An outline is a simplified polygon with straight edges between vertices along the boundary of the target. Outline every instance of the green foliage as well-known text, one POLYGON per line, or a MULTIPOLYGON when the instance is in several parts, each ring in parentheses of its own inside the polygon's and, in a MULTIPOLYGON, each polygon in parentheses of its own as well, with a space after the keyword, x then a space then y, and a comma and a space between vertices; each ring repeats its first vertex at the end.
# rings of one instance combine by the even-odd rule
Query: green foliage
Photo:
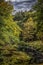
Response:
MULTIPOLYGON (((34 54, 31 52, 30 53, 27 51, 30 46, 31 49, 36 49, 36 51, 40 51, 42 53, 43 50, 43 46, 41 41, 34 41, 34 42, 29 42, 29 43, 26 43, 22 41, 21 43, 12 45, 12 44, 8 44, 6 46, 3 46, 2 48, 0 48, 0 61, 1 61, 0 63, 2 65, 3 64, 3 65, 8 65, 11 64, 12 65, 13 64, 13 65, 28 65, 29 64, 30 65, 31 64, 30 61, 31 59, 35 58, 32 56, 34 54), (22 49, 19 48, 22 47, 22 49), (19 46, 21 46, 19 47, 19 46), (23 49, 23 50, 22 49, 23 49), (19 51, 20 50, 20 51, 19 51), (22 50, 22 51, 21 50, 22 50), (29 63, 30 63, 30 64, 29 63)), ((33 63, 34 63, 34 60, 33 63)), ((36 56, 36 55, 35 56, 36 56)))
MULTIPOLYGON (((2 22, 5 24, 3 26, 1 23, 2 27, 0 27, 1 28, 0 31, 0 39, 4 41, 6 43, 11 43, 17 41, 19 39, 20 29, 18 25, 14 22, 13 21, 12 19, 4 19, 4 17, 2 22)), ((0 22, 1 22, 1 21, 0 20, 0 22)))
POLYGON ((14 17, 14 20, 23 22, 27 20, 28 17, 29 19, 29 12, 24 12, 20 11, 22 12, 17 12, 14 17))
POLYGON ((39 51, 43 51, 43 46, 42 41, 36 41, 28 43, 27 42, 28 45, 35 49, 39 51))
POLYGON ((4 0, 0 1, 0 16, 5 16, 6 17, 10 15, 12 11, 13 8, 11 4, 7 4, 9 3, 4 1, 6 0, 2 1, 4 0))
POLYGON ((3 1, 5 2, 1 1, 0 4, 0 40, 3 40, 3 42, 8 43, 12 43, 19 42, 19 38, 20 30, 19 26, 14 22, 12 18, 13 18, 11 14, 12 10, 12 6, 7 2, 3 1), (8 16, 7 17, 7 15, 8 15, 8 16))
POLYGON ((37 25, 33 20, 31 16, 27 21, 23 23, 23 30, 21 34, 23 38, 24 42, 25 41, 35 40, 36 38, 35 39, 36 35, 36 31, 37 29, 36 25, 37 25))
POLYGON ((35 6, 36 13, 37 15, 36 14, 37 18, 37 30, 38 34, 37 32, 39 39, 43 40, 42 37, 43 39, 43 0, 38 0, 38 1, 35 6))
MULTIPOLYGON (((39 63, 43 62, 43 56, 42 58, 43 50, 43 8, 42 4, 43 6, 42 2, 43 2, 42 0, 38 0, 38 1, 37 5, 39 6, 36 6, 35 10, 36 9, 35 13, 34 11, 32 12, 33 11, 25 12, 27 11, 23 12, 20 12, 15 14, 14 19, 12 15, 11 15, 13 7, 12 6, 10 3, 11 2, 5 2, 5 0, 0 0, 0 65, 31 65, 31 63, 39 63), (41 56, 42 59, 40 59, 41 56), (39 56, 39 60, 38 58, 39 56)), ((37 64, 32 64, 35 65, 37 64)))
POLYGON ((22 64, 20 65, 24 64, 24 62, 27 64, 31 58, 31 57, 26 54, 25 52, 17 51, 18 49, 16 44, 16 46, 14 45, 9 44, 9 45, 3 47, 3 50, 1 47, 0 56, 0 62, 1 60, 0 64, 3 65, 1 64, 5 65, 9 64, 8 65, 10 64, 13 65, 11 64, 15 65, 19 64, 17 65, 22 64), (16 50, 16 51, 15 52, 15 50, 16 50))

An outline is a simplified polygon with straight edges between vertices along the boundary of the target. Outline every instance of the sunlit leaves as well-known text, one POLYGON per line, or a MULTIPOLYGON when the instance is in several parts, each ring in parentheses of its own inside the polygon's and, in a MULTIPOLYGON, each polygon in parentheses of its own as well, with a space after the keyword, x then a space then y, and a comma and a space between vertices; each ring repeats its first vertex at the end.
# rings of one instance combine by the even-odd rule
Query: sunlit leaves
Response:
POLYGON ((36 32, 36 24, 31 17, 24 23, 23 24, 23 30, 22 34, 23 36, 23 40, 24 38, 26 42, 27 39, 27 41, 35 39, 34 38, 34 36, 36 32))

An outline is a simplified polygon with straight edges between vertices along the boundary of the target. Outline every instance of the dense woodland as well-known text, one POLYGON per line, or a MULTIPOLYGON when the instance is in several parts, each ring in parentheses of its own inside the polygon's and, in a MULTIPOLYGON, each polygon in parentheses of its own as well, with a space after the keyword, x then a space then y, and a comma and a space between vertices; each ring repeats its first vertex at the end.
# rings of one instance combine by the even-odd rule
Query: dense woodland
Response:
POLYGON ((43 65, 43 0, 37 0, 37 3, 33 6, 31 10, 29 11, 21 12, 23 11, 19 12, 18 12, 14 15, 12 15, 13 7, 10 2, 11 1, 5 2, 5 0, 0 0, 0 65, 43 65))

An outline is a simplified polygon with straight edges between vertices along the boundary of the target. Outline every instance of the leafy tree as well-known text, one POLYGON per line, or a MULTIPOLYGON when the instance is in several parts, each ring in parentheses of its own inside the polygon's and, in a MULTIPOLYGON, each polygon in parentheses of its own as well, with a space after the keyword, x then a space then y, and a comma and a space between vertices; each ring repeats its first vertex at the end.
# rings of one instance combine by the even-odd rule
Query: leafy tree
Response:
POLYGON ((14 6, 10 5, 10 3, 4 1, 6 0, 1 0, 0 3, 0 16, 5 16, 6 17, 10 15, 12 11, 13 7, 14 6))
POLYGON ((42 37, 43 39, 43 0, 38 0, 35 7, 36 12, 37 16, 37 30, 38 34, 37 34, 39 38, 43 40, 42 37))
POLYGON ((19 37, 20 29, 18 25, 13 21, 13 18, 11 14, 12 12, 12 8, 13 10, 12 5, 9 4, 9 3, 2 0, 1 2, 0 0, 0 44, 2 40, 4 43, 14 43, 18 41, 19 41, 19 37))
POLYGON ((23 22, 23 32, 22 30, 21 36, 22 36, 24 41, 30 41, 31 39, 31 41, 36 39, 36 23, 32 21, 34 20, 30 17, 24 24, 23 22))

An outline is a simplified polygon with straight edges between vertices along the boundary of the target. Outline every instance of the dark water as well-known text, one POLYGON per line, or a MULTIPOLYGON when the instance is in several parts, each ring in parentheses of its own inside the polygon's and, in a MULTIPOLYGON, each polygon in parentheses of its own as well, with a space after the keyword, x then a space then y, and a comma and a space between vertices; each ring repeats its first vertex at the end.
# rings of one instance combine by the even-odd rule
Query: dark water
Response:
POLYGON ((35 4, 36 0, 17 0, 13 2, 12 2, 14 6, 14 10, 18 11, 16 12, 23 10, 21 11, 26 11, 27 9, 27 11, 31 9, 32 5, 35 4))

